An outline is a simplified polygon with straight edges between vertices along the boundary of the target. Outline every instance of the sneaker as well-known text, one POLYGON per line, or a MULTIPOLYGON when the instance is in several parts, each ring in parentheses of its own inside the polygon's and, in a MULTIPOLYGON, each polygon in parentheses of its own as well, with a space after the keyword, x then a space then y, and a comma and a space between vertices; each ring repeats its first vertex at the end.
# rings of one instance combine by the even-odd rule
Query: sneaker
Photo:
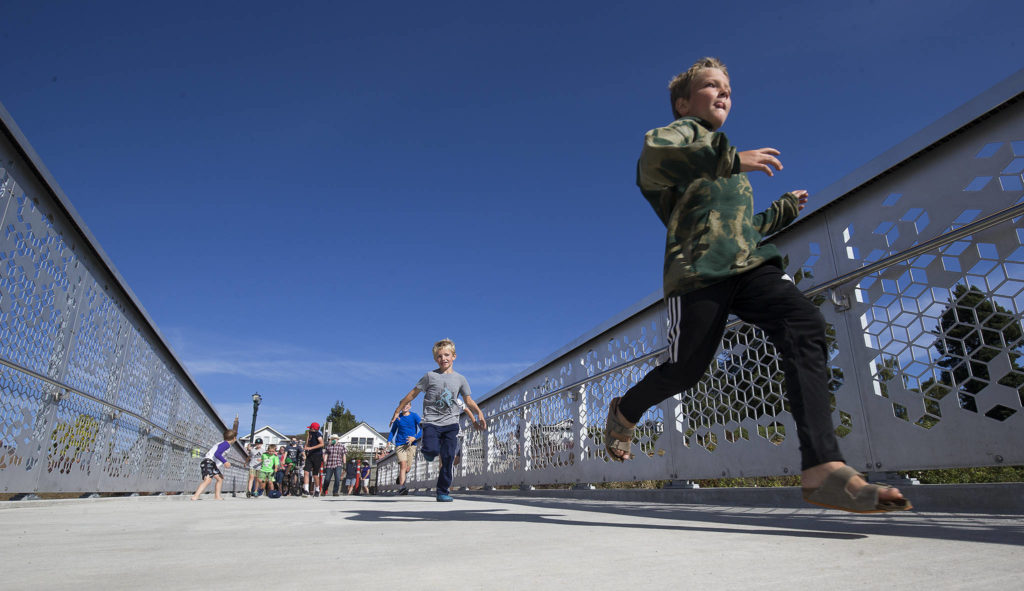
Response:
POLYGON ((407 487, 403 487, 398 491, 397 495, 408 495, 409 491, 407 487))
POLYGON ((436 498, 437 503, 438 502, 451 502, 454 500, 450 495, 446 494, 439 494, 436 498))

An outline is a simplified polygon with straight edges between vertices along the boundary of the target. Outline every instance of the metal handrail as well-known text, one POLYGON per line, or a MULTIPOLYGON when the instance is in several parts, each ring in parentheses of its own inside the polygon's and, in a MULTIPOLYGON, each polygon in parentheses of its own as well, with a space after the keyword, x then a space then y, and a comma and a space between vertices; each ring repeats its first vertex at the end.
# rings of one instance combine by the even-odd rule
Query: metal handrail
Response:
POLYGON ((812 296, 872 274, 882 269, 910 259, 924 253, 980 231, 983 231, 1010 219, 1024 215, 1024 203, 1006 208, 986 217, 935 237, 900 253, 885 258, 835 278, 827 282, 814 287, 804 293, 808 296, 812 296))

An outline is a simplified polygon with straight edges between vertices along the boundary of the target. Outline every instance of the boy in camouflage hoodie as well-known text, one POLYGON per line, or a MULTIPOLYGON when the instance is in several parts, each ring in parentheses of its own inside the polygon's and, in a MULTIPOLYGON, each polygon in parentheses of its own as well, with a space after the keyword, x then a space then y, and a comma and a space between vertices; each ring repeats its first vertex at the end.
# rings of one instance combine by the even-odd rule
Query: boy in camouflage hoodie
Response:
POLYGON ((827 391, 825 322, 816 306, 804 297, 782 270, 782 258, 775 247, 760 240, 793 222, 809 199, 806 190, 787 192, 765 211, 754 215, 752 189, 744 173, 760 171, 771 176, 783 167, 774 147, 738 152, 719 130, 731 110, 731 86, 725 65, 715 58, 704 58, 671 81, 669 88, 675 122, 648 132, 638 164, 637 185, 667 229, 664 269, 664 291, 668 315, 668 359, 620 397, 612 400, 605 433, 606 451, 613 460, 629 460, 634 427, 646 410, 676 393, 690 389, 701 379, 720 343, 730 312, 763 330, 782 355, 787 394, 800 441, 804 498, 815 504, 855 512, 877 512, 910 509, 910 505, 895 488, 868 484, 844 462, 834 433, 827 391))

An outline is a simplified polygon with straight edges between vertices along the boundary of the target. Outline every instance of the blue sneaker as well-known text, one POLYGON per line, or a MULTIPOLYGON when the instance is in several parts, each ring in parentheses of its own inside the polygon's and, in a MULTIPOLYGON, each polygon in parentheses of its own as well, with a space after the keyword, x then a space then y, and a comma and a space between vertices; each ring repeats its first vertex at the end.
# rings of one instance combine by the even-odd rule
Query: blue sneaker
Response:
POLYGON ((437 503, 438 502, 451 502, 455 499, 449 495, 447 494, 439 494, 436 498, 437 503))

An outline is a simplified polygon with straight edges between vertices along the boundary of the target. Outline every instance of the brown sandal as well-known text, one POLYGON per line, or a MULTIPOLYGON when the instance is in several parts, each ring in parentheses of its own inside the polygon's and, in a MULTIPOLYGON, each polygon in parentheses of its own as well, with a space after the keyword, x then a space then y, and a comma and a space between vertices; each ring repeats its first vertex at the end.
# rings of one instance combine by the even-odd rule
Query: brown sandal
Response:
POLYGON ((635 433, 635 424, 629 423, 618 410, 618 404, 622 397, 616 397, 611 400, 604 433, 605 450, 609 458, 615 461, 622 462, 633 457, 630 451, 631 443, 635 433))
POLYGON ((893 487, 883 484, 866 484, 855 494, 850 493, 846 487, 850 480, 856 476, 865 477, 849 466, 844 466, 829 473, 822 485, 817 488, 802 488, 803 499, 809 503, 833 509, 856 513, 878 513, 909 510, 913 508, 909 500, 903 498, 890 501, 879 501, 879 492, 884 489, 893 487))

